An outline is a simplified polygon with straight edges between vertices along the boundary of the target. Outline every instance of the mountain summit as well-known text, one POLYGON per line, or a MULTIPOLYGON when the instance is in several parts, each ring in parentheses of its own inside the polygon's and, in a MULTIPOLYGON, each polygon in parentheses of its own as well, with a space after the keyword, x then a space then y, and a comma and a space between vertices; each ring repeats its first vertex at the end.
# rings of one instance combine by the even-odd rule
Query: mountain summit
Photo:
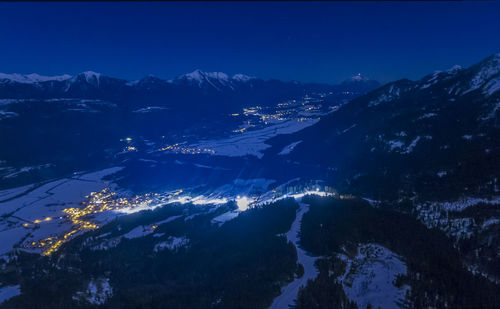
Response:
POLYGON ((70 79, 73 76, 66 74, 58 76, 44 76, 34 73, 25 75, 16 73, 10 74, 0 73, 0 82, 2 81, 6 82, 25 83, 23 84, 37 83, 49 81, 62 81, 70 79))
POLYGON ((350 78, 350 81, 357 82, 362 81, 366 81, 370 80, 366 77, 362 75, 360 74, 362 73, 359 73, 355 75, 350 78))

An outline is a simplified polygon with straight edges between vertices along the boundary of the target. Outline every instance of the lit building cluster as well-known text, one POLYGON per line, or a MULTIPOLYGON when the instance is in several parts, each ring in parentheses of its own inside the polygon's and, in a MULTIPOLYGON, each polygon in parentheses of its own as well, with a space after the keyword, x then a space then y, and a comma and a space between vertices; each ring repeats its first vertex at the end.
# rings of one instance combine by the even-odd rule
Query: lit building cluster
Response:
POLYGON ((158 151, 167 151, 175 153, 188 154, 204 154, 202 153, 214 154, 215 152, 214 150, 207 148, 199 148, 187 147, 178 143, 173 145, 168 145, 164 147, 159 149, 158 151))
POLYGON ((248 132, 249 128, 254 127, 258 129, 266 125, 273 124, 277 122, 295 119, 299 122, 315 119, 322 114, 322 110, 325 114, 331 110, 323 108, 324 99, 327 95, 323 93, 315 93, 310 95, 306 95, 300 100, 293 99, 283 102, 278 103, 273 107, 268 107, 256 106, 242 109, 242 113, 236 113, 231 116, 238 116, 242 115, 246 117, 245 122, 247 126, 232 130, 233 133, 241 133, 248 132), (300 117, 302 113, 308 113, 309 118, 300 117))
MULTIPOLYGON (((31 247, 40 248, 44 249, 42 255, 49 255, 56 251, 74 235, 81 231, 99 228, 98 225, 90 221, 88 217, 106 211, 119 210, 125 208, 145 207, 151 204, 154 200, 152 194, 146 194, 142 196, 136 196, 130 199, 124 198, 116 198, 116 194, 108 189, 104 189, 100 192, 92 192, 88 197, 87 201, 82 202, 82 208, 67 208, 62 211, 72 223, 72 229, 61 236, 56 236, 50 237, 31 243, 31 247)), ((46 219, 33 221, 33 224, 39 224, 46 221, 50 221, 52 218, 44 218, 46 219)), ((29 226, 29 224, 25 225, 23 226, 29 226)))
POLYGON ((259 110, 262 110, 262 107, 260 106, 254 106, 256 107, 243 108, 243 114, 246 116, 253 115, 259 112, 259 110))
POLYGON ((242 133, 246 131, 247 127, 242 127, 244 128, 234 130, 231 132, 238 133, 242 133))
MULTIPOLYGON (((95 215, 107 211, 113 211, 125 213, 132 213, 147 208, 151 208, 155 204, 161 205, 172 201, 171 199, 177 198, 184 191, 182 189, 166 194, 148 193, 141 196, 137 195, 131 198, 117 197, 115 192, 112 192, 106 188, 99 192, 93 192, 87 197, 87 201, 82 202, 82 208, 67 208, 63 210, 64 216, 72 222, 72 230, 60 236, 53 236, 29 243, 27 247, 43 249, 42 255, 48 256, 55 252, 65 243, 70 240, 73 236, 79 232, 99 228, 97 224, 91 222, 89 216, 95 215)), ((33 221, 33 224, 40 224, 44 222, 52 220, 52 218, 44 218, 46 219, 33 221)), ((24 226, 28 227, 30 223, 25 223, 24 226)))
POLYGON ((47 217, 43 219, 38 219, 34 220, 32 223, 24 223, 23 225, 24 227, 28 227, 34 225, 39 224, 43 222, 51 221, 52 219, 51 217, 47 217))
POLYGON ((317 106, 307 106, 305 110, 305 111, 318 110, 321 108, 321 105, 317 106))
POLYGON ((285 112, 278 112, 274 114, 269 114, 261 115, 260 118, 262 121, 267 122, 271 120, 284 120, 286 119, 285 116, 287 113, 285 112))
POLYGON ((130 152, 139 150, 134 146, 133 147, 132 138, 128 137, 126 138, 119 139, 121 140, 119 141, 126 143, 126 145, 123 150, 123 152, 130 152))

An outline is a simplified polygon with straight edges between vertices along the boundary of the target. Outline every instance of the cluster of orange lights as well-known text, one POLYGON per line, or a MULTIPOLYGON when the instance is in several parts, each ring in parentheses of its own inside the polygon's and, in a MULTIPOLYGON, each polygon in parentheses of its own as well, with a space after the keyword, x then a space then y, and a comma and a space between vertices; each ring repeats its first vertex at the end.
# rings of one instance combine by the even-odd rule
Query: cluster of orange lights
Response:
MULTIPOLYGON (((161 196, 157 193, 147 193, 141 196, 137 195, 131 198, 117 197, 115 193, 106 188, 99 192, 93 192, 86 196, 87 200, 82 203, 83 208, 75 208, 75 207, 63 209, 66 218, 70 220, 72 224, 72 229, 60 236, 53 236, 29 243, 27 246, 34 248, 38 248, 43 249, 42 255, 48 256, 57 251, 63 244, 67 242, 76 234, 80 232, 99 228, 99 225, 91 222, 89 216, 95 215, 107 211, 115 211, 131 209, 150 206, 154 202, 165 202, 169 199, 184 193, 182 189, 161 196)), ((50 216, 40 220, 35 220, 31 223, 23 223, 24 228, 33 225, 39 225, 49 221, 53 220, 50 216)), ((158 226, 152 226, 153 230, 158 226)))
POLYGON ((172 145, 168 145, 164 147, 159 149, 158 151, 168 151, 176 153, 187 154, 198 154, 207 153, 214 154, 215 152, 214 150, 206 148, 196 148, 186 147, 181 145, 177 143, 177 144, 172 145))
MULTIPOLYGON (((73 227, 70 231, 65 233, 61 236, 54 236, 29 243, 33 247, 45 249, 41 255, 50 255, 59 249, 63 244, 71 239, 71 237, 81 231, 95 229, 100 227, 88 219, 88 216, 94 215, 105 211, 116 210, 124 208, 130 208, 147 206, 153 202, 152 194, 146 194, 142 196, 136 196, 130 199, 124 198, 116 198, 116 193, 110 191, 106 188, 99 192, 92 192, 88 197, 87 201, 82 202, 83 208, 67 208, 62 211, 71 222, 73 227)), ((41 220, 34 220, 33 223, 24 223, 23 226, 28 227, 31 225, 40 224, 52 220, 52 218, 48 217, 41 220)))

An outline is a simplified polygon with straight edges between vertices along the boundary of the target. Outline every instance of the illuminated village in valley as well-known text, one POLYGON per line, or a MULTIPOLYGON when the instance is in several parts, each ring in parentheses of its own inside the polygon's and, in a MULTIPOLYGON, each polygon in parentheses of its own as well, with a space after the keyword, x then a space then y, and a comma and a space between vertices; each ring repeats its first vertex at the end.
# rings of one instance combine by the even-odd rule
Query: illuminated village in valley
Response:
POLYGON ((30 229, 35 228, 50 221, 58 219, 64 222, 68 222, 71 229, 61 235, 55 235, 42 239, 25 243, 23 247, 29 250, 41 250, 42 255, 48 256, 59 250, 62 245, 75 237, 87 231, 97 229, 101 226, 93 221, 96 215, 107 212, 111 212, 117 215, 129 214, 148 209, 154 209, 169 204, 184 204, 191 203, 199 206, 210 205, 215 206, 225 204, 233 200, 238 207, 238 211, 244 211, 250 208, 286 198, 300 198, 306 195, 332 196, 341 199, 354 198, 350 195, 339 195, 336 190, 328 186, 310 182, 311 183, 281 186, 261 196, 248 197, 239 195, 232 198, 220 197, 210 198, 198 195, 194 197, 184 195, 185 191, 181 189, 166 193, 147 193, 143 195, 137 195, 131 198, 121 197, 116 193, 107 188, 99 192, 93 192, 86 196, 86 200, 81 203, 81 208, 74 207, 62 209, 63 215, 57 219, 49 217, 37 219, 30 223, 24 223, 23 227, 30 229))

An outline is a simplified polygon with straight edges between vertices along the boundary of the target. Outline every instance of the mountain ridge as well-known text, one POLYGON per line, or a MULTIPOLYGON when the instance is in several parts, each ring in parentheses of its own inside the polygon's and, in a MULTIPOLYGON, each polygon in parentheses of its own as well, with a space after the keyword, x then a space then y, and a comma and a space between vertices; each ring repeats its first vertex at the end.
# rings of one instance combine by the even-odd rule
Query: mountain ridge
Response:
POLYGON ((340 83, 309 82, 291 81, 285 81, 273 78, 265 79, 241 73, 237 73, 230 76, 223 72, 210 72, 197 69, 194 71, 180 75, 172 79, 165 79, 150 74, 139 79, 134 80, 130 80, 117 77, 113 77, 92 71, 85 71, 72 75, 67 74, 48 76, 40 75, 37 73, 24 74, 16 73, 0 73, 0 82, 7 82, 29 84, 33 84, 49 82, 53 82, 74 81, 80 79, 84 79, 88 82, 102 78, 111 79, 124 82, 128 86, 133 86, 139 82, 154 79, 168 83, 175 83, 183 80, 188 81, 195 82, 199 84, 211 80, 217 80, 220 82, 239 82, 244 83, 254 80, 271 81, 278 80, 285 83, 316 84, 334 85, 345 84, 351 82, 373 82, 375 81, 359 74, 347 79, 340 83))

